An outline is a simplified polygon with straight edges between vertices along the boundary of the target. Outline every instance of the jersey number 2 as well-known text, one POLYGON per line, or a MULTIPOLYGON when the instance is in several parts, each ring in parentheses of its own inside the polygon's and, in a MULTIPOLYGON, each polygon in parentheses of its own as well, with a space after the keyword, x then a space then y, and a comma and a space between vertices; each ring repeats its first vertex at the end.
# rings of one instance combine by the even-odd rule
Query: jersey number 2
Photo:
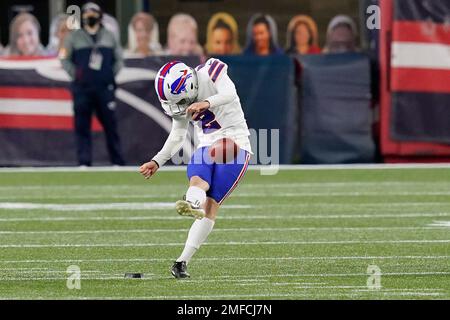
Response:
POLYGON ((222 129, 221 128, 220 124, 216 121, 216 117, 214 113, 209 110, 205 110, 199 115, 198 120, 201 121, 202 129, 205 134, 211 133, 220 129, 222 129))

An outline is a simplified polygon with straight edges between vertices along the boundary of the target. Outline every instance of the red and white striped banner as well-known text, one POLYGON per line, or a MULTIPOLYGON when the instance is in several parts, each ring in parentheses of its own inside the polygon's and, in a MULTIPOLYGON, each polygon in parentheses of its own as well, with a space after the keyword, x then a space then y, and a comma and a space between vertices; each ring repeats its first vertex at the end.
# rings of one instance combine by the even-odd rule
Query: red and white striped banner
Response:
MULTIPOLYGON (((73 116, 72 97, 68 87, 69 83, 65 81, 62 87, 60 79, 68 80, 56 59, 40 59, 36 60, 24 59, 0 59, 0 76, 5 77, 9 74, 10 84, 7 80, 3 80, 0 86, 0 128, 27 129, 64 130, 73 130, 74 126, 73 121, 73 116), (40 71, 45 69, 47 73, 57 74, 57 77, 48 76, 40 71)), ((97 119, 93 118, 93 131, 101 131, 101 127, 97 119)))

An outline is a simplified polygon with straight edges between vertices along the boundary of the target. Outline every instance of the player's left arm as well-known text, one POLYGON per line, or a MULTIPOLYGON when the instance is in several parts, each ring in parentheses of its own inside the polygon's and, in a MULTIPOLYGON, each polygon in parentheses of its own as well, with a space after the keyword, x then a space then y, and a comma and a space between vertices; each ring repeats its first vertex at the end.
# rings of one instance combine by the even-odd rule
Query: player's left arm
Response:
POLYGON ((238 97, 235 85, 228 75, 227 72, 227 65, 219 61, 217 68, 211 72, 210 81, 212 81, 218 93, 208 98, 203 101, 197 102, 188 107, 186 111, 191 114, 194 121, 198 115, 202 112, 207 109, 213 109, 223 105, 229 104, 238 97))

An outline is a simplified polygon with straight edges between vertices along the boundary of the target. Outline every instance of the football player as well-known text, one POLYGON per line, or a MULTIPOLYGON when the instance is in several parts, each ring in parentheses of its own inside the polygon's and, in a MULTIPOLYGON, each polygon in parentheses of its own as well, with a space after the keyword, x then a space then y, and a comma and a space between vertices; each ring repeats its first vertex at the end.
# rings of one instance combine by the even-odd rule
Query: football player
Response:
POLYGON ((196 218, 190 229, 184 249, 171 268, 172 275, 176 278, 188 278, 187 265, 195 253, 206 240, 213 228, 219 208, 241 180, 247 169, 250 157, 252 153, 249 138, 249 131, 235 86, 227 73, 227 65, 220 60, 211 58, 205 63, 198 66, 194 69, 179 61, 173 61, 164 65, 157 74, 155 81, 155 89, 165 113, 172 118, 172 129, 162 149, 151 160, 140 167, 140 172, 148 179, 175 154, 180 150, 185 141, 190 121, 194 124, 195 132, 199 142, 193 155, 187 167, 187 174, 189 181, 189 187, 183 200, 177 201, 175 205, 178 214, 196 218), (221 163, 212 160, 207 149, 216 142, 225 138, 233 140, 238 147, 234 161, 221 163))

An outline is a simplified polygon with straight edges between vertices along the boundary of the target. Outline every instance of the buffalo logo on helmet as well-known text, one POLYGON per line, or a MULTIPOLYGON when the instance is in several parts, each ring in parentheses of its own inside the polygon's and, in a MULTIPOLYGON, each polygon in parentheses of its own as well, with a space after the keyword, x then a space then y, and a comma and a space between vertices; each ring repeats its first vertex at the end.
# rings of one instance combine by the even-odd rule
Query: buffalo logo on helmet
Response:
POLYGON ((188 70, 184 70, 180 72, 184 73, 177 79, 172 83, 171 88, 171 93, 177 95, 184 91, 186 91, 186 80, 192 77, 192 73, 188 74, 188 70))

